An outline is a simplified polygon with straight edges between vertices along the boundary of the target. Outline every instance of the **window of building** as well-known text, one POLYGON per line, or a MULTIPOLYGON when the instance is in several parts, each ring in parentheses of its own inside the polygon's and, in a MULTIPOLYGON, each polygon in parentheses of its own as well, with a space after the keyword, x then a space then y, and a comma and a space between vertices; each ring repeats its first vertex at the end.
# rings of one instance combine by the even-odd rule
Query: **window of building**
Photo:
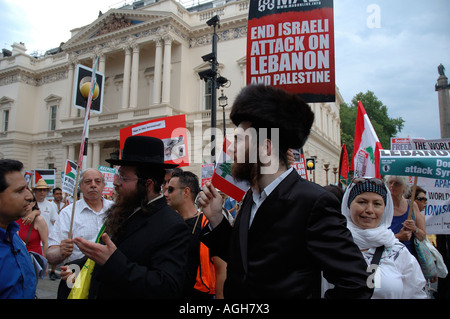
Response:
POLYGON ((3 113, 3 123, 2 132, 6 132, 8 131, 9 117, 9 110, 4 110, 3 113))
MULTIPOLYGON (((0 133, 4 136, 5 136, 6 132, 11 128, 9 124, 10 124, 10 110, 12 109, 14 102, 14 100, 5 96, 4 96, 0 98, 0 117, 1 115, 0 121, 0 125, 1 125, 0 129, 0 133)), ((14 129, 13 126, 12 129, 14 129)))
POLYGON ((57 126, 57 111, 60 104, 62 98, 53 94, 51 94, 45 99, 43 100, 46 102, 49 116, 49 125, 48 127, 49 131, 55 131, 57 126))
POLYGON ((50 106, 50 131, 52 131, 56 130, 56 121, 57 109, 57 105, 52 105, 54 106, 50 106))

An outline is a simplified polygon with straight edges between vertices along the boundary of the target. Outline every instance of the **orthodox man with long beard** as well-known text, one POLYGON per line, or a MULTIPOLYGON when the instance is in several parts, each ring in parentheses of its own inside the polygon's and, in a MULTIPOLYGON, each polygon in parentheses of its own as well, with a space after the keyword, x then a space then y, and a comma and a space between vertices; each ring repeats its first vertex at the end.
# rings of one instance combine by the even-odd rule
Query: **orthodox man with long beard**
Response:
POLYGON ((340 212, 340 203, 336 197, 319 186, 300 177, 296 171, 289 167, 286 154, 289 148, 300 148, 305 144, 315 117, 309 106, 296 95, 277 88, 261 85, 252 85, 243 88, 233 103, 230 118, 237 127, 232 146, 234 157, 232 168, 233 178, 250 182, 251 187, 244 197, 241 209, 233 226, 222 217, 222 198, 212 184, 205 185, 198 200, 210 222, 209 229, 204 228, 201 240, 227 262, 227 277, 224 288, 224 298, 303 298, 320 297, 320 272, 335 287, 325 292, 325 298, 370 298, 372 293, 366 282, 368 278, 367 266, 346 225, 346 220, 340 212))
POLYGON ((114 165, 121 165, 113 180, 117 195, 115 204, 111 208, 106 223, 105 232, 101 237, 102 243, 98 244, 76 237, 74 241, 86 256, 95 262, 89 294, 89 298, 139 299, 146 298, 181 298, 187 262, 189 233, 188 227, 180 215, 167 205, 165 197, 160 192, 166 169, 177 166, 164 163, 164 145, 160 139, 143 136, 133 136, 126 139, 124 146, 122 159, 118 160, 111 159, 106 161, 114 165))

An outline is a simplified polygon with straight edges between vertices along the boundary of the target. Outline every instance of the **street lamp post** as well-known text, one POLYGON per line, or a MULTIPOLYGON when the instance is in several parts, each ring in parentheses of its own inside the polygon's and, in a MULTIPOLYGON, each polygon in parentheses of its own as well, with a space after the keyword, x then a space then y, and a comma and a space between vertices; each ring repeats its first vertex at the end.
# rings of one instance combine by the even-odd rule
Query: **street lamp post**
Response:
POLYGON ((223 90, 221 90, 221 95, 218 99, 219 103, 219 106, 223 108, 223 133, 225 139, 226 137, 226 130, 225 113, 225 108, 228 104, 228 97, 223 94, 223 90))
POLYGON ((330 165, 329 163, 325 163, 324 165, 324 169, 326 173, 326 185, 328 185, 328 177, 329 165, 330 165))
POLYGON ((215 164, 216 132, 216 123, 217 101, 217 89, 222 86, 223 86, 230 81, 224 77, 219 75, 217 69, 218 64, 217 59, 217 46, 218 36, 216 33, 216 26, 220 27, 220 20, 218 14, 207 21, 206 24, 209 26, 213 26, 212 49, 212 52, 203 56, 202 57, 203 61, 210 62, 212 68, 199 72, 200 79, 207 81, 211 81, 211 159, 215 164))

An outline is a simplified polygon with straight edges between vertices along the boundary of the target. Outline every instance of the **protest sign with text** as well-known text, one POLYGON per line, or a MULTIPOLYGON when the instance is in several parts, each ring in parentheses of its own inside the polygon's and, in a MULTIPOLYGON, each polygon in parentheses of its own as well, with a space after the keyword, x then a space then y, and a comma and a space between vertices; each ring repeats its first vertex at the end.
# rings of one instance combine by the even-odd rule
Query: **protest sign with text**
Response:
POLYGON ((76 187, 76 181, 77 171, 78 165, 74 162, 70 160, 66 160, 66 162, 63 180, 62 185, 62 192, 69 194, 71 196, 73 195, 75 187, 76 187))
POLYGON ((164 149, 165 155, 164 161, 168 164, 177 164, 180 166, 185 166, 189 165, 188 146, 188 139, 186 125, 186 116, 184 114, 173 116, 155 119, 126 127, 120 130, 120 152, 122 152, 127 137, 137 135, 150 136, 158 138, 163 141, 165 150, 164 149))
POLYGON ((442 179, 450 180, 450 151, 438 150, 404 150, 400 151, 394 150, 380 150, 380 172, 385 175, 417 176, 429 178, 442 179))
POLYGON ((98 169, 104 177, 105 182, 105 186, 103 190, 102 195, 113 196, 114 188, 113 181, 114 183, 114 176, 117 172, 118 174, 118 169, 115 167, 112 168, 99 165, 98 169))
MULTIPOLYGON (((426 229, 428 234, 450 234, 450 179, 434 179, 419 177, 417 185, 423 188, 426 192, 427 201, 423 212, 425 216, 426 224, 426 229)), ((413 139, 411 141, 411 149, 416 150, 421 150, 442 151, 440 150, 450 151, 450 139, 437 139, 433 140, 413 139)))
POLYGON ((250 2, 248 22, 247 49, 247 84, 263 84, 280 87, 290 92, 299 94, 307 102, 335 102, 335 74, 333 0, 306 0, 302 1, 292 0, 256 0, 250 2))

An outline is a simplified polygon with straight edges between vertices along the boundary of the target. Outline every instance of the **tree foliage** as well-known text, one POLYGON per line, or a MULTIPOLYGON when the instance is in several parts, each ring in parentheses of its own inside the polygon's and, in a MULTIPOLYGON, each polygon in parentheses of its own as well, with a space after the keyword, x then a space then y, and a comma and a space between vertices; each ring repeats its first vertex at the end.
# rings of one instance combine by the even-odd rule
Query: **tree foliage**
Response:
POLYGON ((374 92, 368 90, 365 94, 361 92, 354 96, 349 106, 347 103, 342 103, 340 107, 341 129, 341 142, 346 144, 350 161, 353 151, 355 126, 358 106, 358 101, 361 101, 383 148, 386 149, 390 149, 390 138, 393 137, 402 130, 404 121, 401 117, 395 118, 390 118, 387 113, 387 107, 375 96, 374 92))

